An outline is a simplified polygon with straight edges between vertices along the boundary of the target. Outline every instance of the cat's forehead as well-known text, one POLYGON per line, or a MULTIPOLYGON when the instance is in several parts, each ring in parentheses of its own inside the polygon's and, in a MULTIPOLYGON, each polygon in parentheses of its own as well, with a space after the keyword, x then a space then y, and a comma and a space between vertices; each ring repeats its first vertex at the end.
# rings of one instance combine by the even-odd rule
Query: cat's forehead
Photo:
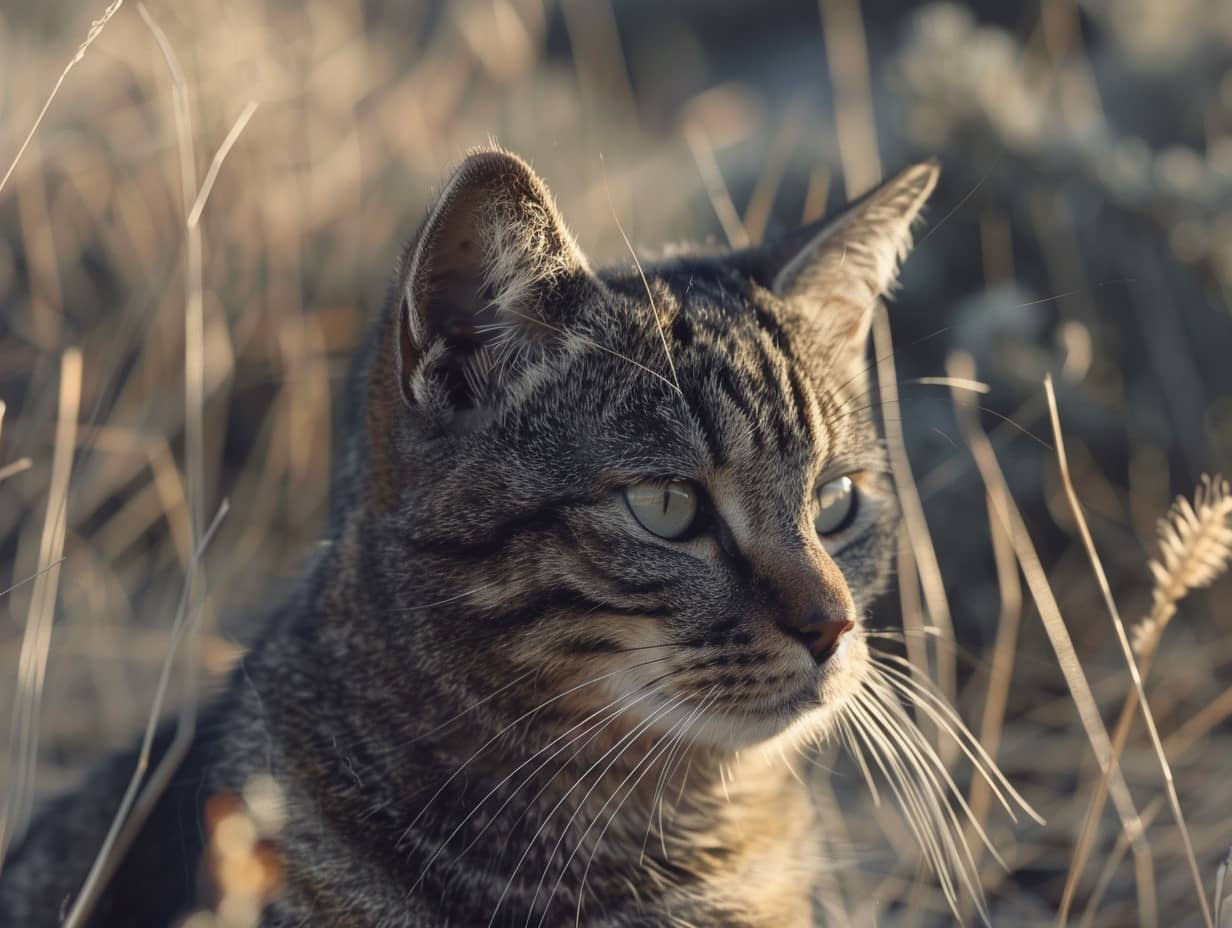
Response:
MULTIPOLYGON (((649 330, 657 325, 671 328, 672 341, 680 348, 689 348, 694 341, 728 341, 732 338, 755 337, 759 329, 775 335, 783 324, 777 311, 776 298, 750 278, 744 271, 721 256, 700 256, 646 266, 640 271, 636 269, 605 274, 605 281, 610 291, 619 295, 621 302, 634 306, 649 330)), ((657 330, 649 333, 658 337, 657 330)))
POLYGON ((669 423, 666 432, 675 436, 664 448, 680 452, 682 443, 691 449, 684 456, 697 459, 699 472, 758 470, 767 461, 798 472, 799 480, 780 481, 785 486, 806 480, 816 458, 828 448, 830 435, 817 421, 817 389, 789 355, 787 339, 764 297, 774 300, 747 277, 715 258, 644 266, 645 279, 637 270, 605 278, 625 321, 633 320, 617 343, 618 352, 596 350, 592 358, 619 375, 622 390, 657 398, 639 422, 644 425, 647 417, 669 423), (639 370, 649 369, 654 375, 637 376, 628 366, 628 358, 636 359, 639 370))
POLYGON ((716 311, 742 318, 746 316, 752 304, 770 295, 760 288, 745 270, 728 256, 698 256, 687 258, 678 258, 653 268, 657 278, 678 295, 681 305, 695 312, 716 311))
POLYGON ((754 286, 751 280, 739 270, 720 260, 695 259, 687 261, 675 261, 669 264, 652 268, 653 279, 669 291, 682 311, 690 315, 721 314, 733 320, 747 317, 755 298, 754 286))

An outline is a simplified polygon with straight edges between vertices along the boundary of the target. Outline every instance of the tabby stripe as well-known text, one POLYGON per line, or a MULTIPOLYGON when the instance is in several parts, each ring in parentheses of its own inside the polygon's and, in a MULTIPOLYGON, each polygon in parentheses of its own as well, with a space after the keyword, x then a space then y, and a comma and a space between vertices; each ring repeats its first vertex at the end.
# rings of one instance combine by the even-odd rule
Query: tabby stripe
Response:
POLYGON ((711 416, 707 403, 700 401, 696 390, 692 390, 689 402, 694 421, 700 430, 712 462, 716 466, 722 466, 726 461, 716 423, 711 416))
POLYGON ((754 308, 756 318, 759 325, 770 337, 775 348, 782 353, 787 361, 789 367, 794 364, 796 360, 789 336, 776 318, 769 312, 760 306, 754 308))
MULTIPOLYGON (((736 667, 740 668, 759 667, 771 660, 770 655, 764 652, 756 652, 754 653, 724 654, 706 658, 687 666, 685 670, 689 671, 713 668, 736 667)), ((763 673, 759 675, 763 682, 769 682, 778 675, 763 673)))
MULTIPOLYGON (((759 340, 754 343, 758 356, 758 360, 767 389, 773 389, 777 394, 782 395, 782 379, 779 374, 770 353, 770 346, 759 340)), ((770 418, 778 443, 780 451, 784 451, 795 444, 794 437, 788 429, 786 423, 781 414, 772 414, 770 418)), ((777 406, 785 405, 780 401, 777 406)))
POLYGON ((627 596, 650 595, 660 594, 671 588, 673 581, 668 579, 649 579, 635 580, 626 578, 610 573, 598 564, 587 564, 591 569, 618 592, 627 596))
POLYGON ((741 617, 737 615, 711 624, 707 629, 704 635, 683 641, 682 647, 697 648, 715 646, 729 643, 728 634, 741 625, 741 617))
POLYGON ((479 560, 491 558, 502 552, 505 547, 519 536, 553 531, 565 525, 565 509, 572 506, 592 504, 598 501, 590 497, 574 496, 552 499, 537 507, 511 516, 494 525, 484 537, 473 540, 466 540, 454 537, 443 537, 423 539, 413 539, 410 544, 412 549, 425 555, 470 560, 479 560))
POLYGON ((794 366, 788 364, 788 375, 797 417, 800 427, 811 443, 816 443, 816 436, 807 397, 807 388, 799 371, 794 366))
POLYGON ((719 387, 728 397, 732 403, 748 422, 754 445, 759 450, 764 449, 764 433, 759 418, 755 413, 745 394, 736 382, 737 375, 729 366, 719 366, 717 374, 719 387))
POLYGON ((532 624, 550 613, 579 613, 583 617, 598 613, 614 614, 635 617, 666 618, 671 612, 664 608, 646 608, 622 606, 596 600, 581 592, 570 590, 544 590, 524 605, 484 620, 486 624, 507 628, 516 628, 532 624))
POLYGON ((686 348, 692 344, 694 339, 692 328, 682 312, 677 314, 671 328, 673 338, 679 347, 686 348))

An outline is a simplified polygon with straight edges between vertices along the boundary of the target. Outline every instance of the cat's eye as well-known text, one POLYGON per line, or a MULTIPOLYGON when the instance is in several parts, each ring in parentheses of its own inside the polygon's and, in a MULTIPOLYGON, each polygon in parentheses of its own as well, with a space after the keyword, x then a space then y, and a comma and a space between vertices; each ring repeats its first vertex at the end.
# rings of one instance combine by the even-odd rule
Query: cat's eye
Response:
POLYGON ((699 492, 694 485, 685 481, 645 481, 624 488, 624 497, 628 508, 643 528, 655 535, 668 540, 677 540, 687 535, 694 526, 700 506, 699 492))
POLYGON ((858 495, 856 486, 849 476, 843 476, 823 484, 817 492, 818 512, 815 521, 815 528, 819 535, 826 536, 835 534, 850 526, 854 520, 858 507, 858 495))

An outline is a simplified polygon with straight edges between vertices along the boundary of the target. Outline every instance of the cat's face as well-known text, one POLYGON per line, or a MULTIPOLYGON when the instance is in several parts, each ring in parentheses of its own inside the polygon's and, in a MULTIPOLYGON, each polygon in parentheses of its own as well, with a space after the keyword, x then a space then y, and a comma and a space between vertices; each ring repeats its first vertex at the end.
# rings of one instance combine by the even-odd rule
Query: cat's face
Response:
POLYGON ((424 617, 426 636, 457 655, 456 668, 486 678, 469 687, 479 696, 500 674, 528 673, 574 713, 614 712, 650 733, 688 724, 698 739, 739 748, 791 729, 817 731, 859 685, 869 663, 861 624, 888 571, 896 513, 869 396, 865 344, 870 315, 907 246, 909 226, 936 179, 931 165, 909 170, 829 224, 806 229, 777 247, 717 257, 687 257, 619 272, 592 272, 560 222, 544 187, 523 163, 501 153, 473 155, 451 181, 403 266, 387 339, 390 364, 376 367, 374 391, 392 374, 400 385, 399 402, 368 412, 380 511, 415 568, 404 595, 447 601, 424 617))

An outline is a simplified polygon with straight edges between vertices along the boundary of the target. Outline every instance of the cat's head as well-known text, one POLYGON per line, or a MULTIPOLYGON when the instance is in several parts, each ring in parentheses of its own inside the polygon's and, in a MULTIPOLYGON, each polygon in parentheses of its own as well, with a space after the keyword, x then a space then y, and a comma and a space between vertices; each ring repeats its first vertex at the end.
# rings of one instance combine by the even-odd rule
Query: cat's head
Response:
POLYGON ((498 150, 472 154, 452 176, 401 264, 367 384, 367 509, 382 529, 373 567, 432 649, 477 696, 522 672, 581 710, 610 705, 656 729, 690 719, 704 741, 738 745, 761 741, 793 726, 817 731, 864 676, 869 662, 861 623, 888 573, 896 511, 868 388, 867 340, 872 315, 910 246, 910 228, 937 179, 931 163, 908 168, 830 220, 810 225, 766 247, 603 270, 593 269, 558 215, 546 186, 524 162, 498 150))

